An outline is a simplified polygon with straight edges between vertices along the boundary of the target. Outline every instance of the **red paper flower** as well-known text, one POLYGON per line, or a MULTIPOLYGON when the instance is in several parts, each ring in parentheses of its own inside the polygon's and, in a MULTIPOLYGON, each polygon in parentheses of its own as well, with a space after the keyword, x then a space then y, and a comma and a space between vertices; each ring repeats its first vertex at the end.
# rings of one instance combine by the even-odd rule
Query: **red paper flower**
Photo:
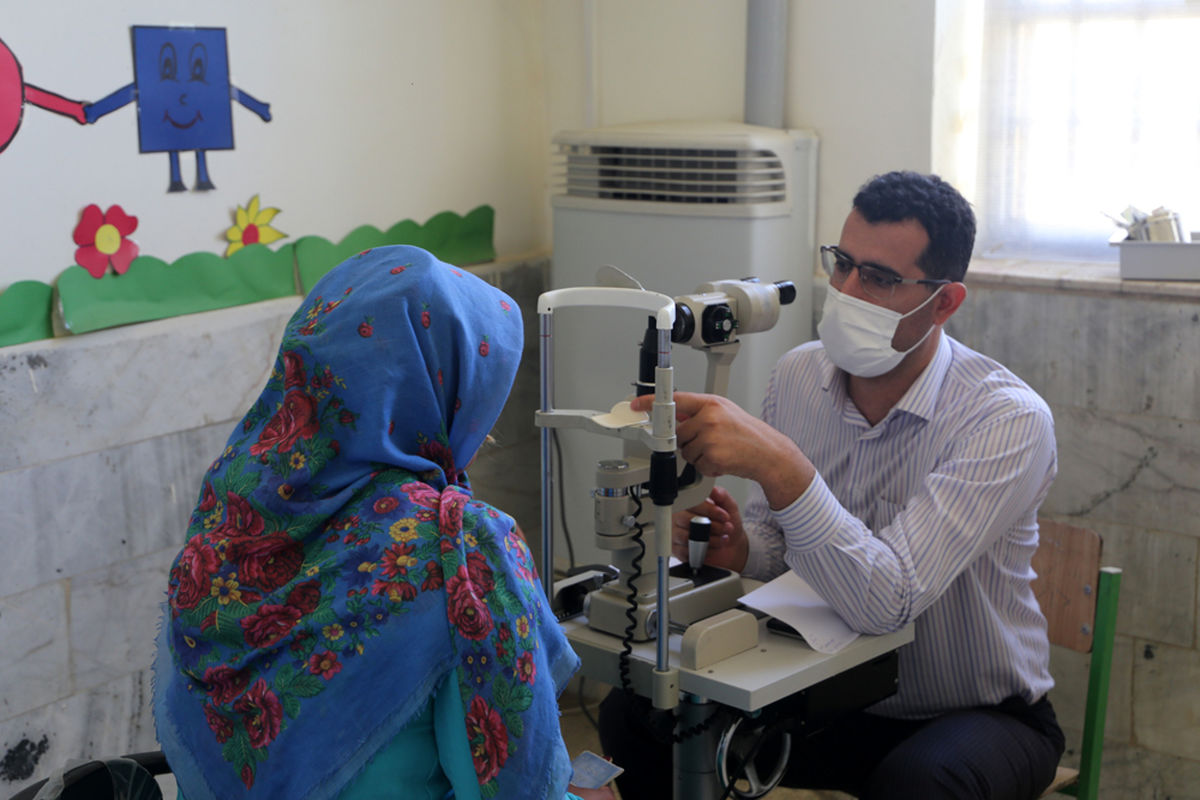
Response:
POLYGON ((75 261, 93 277, 99 279, 104 275, 110 262, 117 275, 127 271, 132 260, 138 255, 139 249, 137 244, 127 237, 136 230, 138 222, 136 217, 127 215, 119 205, 111 205, 106 212, 101 213, 100 207, 92 203, 84 209, 73 234, 74 241, 79 246, 75 254, 75 261))

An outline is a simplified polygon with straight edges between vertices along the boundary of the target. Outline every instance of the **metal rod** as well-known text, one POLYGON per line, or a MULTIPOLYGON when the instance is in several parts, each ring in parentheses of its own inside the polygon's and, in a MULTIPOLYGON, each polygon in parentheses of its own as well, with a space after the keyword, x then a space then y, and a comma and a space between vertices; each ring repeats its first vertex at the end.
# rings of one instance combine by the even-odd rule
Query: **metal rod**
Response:
POLYGON ((744 118, 745 123, 775 128, 784 128, 785 92, 787 64, 788 15, 788 0, 748 0, 745 73, 744 118))
MULTIPOLYGON (((669 669, 669 652, 668 647, 670 631, 669 600, 669 558, 671 554, 671 519, 672 505, 655 507, 655 539, 657 555, 657 592, 659 623, 656 633, 656 667, 661 672, 669 669)), ((671 349, 670 330, 657 329, 658 369, 656 373, 656 396, 671 401, 673 397, 673 373, 671 369, 671 349), (659 381, 667 385, 663 387, 658 386, 659 381)), ((655 430, 654 437, 660 437, 668 432, 655 430)), ((674 430, 673 421, 668 421, 669 429, 674 430)))
MULTIPOLYGON (((543 426, 540 431, 541 467, 541 514, 542 582, 547 598, 553 601, 554 568, 553 557, 553 498, 554 486, 551 453, 551 441, 552 429, 543 426)), ((554 396, 553 385, 553 373, 552 314, 544 313, 539 315, 540 357, 540 377, 539 394, 540 410, 547 412, 553 409, 554 396)))

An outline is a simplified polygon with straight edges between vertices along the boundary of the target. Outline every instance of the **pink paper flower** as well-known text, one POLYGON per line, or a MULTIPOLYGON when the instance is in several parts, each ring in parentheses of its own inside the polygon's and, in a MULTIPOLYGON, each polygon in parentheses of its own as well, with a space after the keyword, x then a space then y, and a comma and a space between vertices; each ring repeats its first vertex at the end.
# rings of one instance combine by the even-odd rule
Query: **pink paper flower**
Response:
POLYGON ((75 261, 93 277, 99 279, 104 275, 110 263, 117 274, 124 274, 139 251, 138 244, 127 237, 136 230, 138 222, 136 217, 127 215, 119 205, 111 205, 103 214, 98 205, 90 204, 84 210, 73 234, 74 241, 79 246, 75 254, 75 261))

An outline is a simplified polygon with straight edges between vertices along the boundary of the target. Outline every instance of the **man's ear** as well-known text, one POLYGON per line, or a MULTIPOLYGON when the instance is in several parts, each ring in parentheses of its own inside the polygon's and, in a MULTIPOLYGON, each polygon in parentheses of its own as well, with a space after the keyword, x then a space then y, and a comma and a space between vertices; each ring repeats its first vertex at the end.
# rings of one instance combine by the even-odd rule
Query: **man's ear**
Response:
POLYGON ((935 324, 942 325, 954 314, 966 299, 967 291, 965 284, 958 282, 952 282, 941 287, 937 297, 934 302, 934 318, 935 324))

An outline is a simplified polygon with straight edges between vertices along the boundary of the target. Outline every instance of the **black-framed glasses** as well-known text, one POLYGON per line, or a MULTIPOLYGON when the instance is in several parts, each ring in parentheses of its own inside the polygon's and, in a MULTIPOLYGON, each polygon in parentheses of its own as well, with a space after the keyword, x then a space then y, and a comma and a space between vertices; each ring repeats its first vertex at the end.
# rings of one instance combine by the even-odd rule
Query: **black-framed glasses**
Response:
POLYGON ((837 247, 832 245, 820 246, 821 263, 824 269, 829 276, 831 285, 839 290, 853 270, 858 269, 859 279, 865 293, 876 300, 886 301, 892 299, 896 286, 903 284, 919 284, 933 286, 945 285, 952 282, 946 279, 923 279, 905 278, 888 268, 873 264, 856 262, 837 247))

